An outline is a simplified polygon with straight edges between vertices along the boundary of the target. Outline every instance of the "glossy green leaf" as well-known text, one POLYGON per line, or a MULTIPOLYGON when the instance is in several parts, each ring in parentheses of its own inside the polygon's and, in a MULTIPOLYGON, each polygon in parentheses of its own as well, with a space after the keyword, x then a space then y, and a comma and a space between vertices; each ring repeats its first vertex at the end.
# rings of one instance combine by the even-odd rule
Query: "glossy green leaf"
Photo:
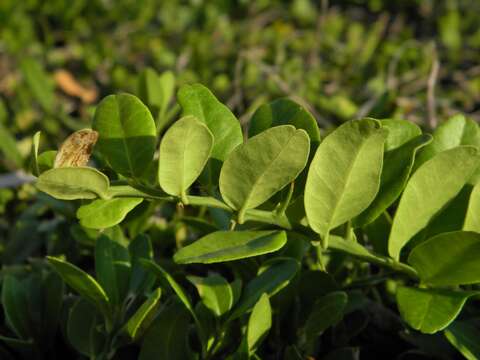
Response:
POLYGON ((329 231, 351 219, 366 209, 374 199, 379 189, 383 158, 383 150, 386 134, 385 130, 380 129, 380 122, 369 119, 346 122, 326 137, 320 145, 311 163, 305 188, 305 209, 310 227, 319 234, 326 245, 329 231))
POLYGON ((38 189, 58 199, 65 200, 85 199, 106 198, 109 185, 109 180, 106 175, 93 168, 87 167, 73 167, 69 168, 57 168, 46 171, 39 176, 36 185, 38 189))
POLYGON ((268 295, 264 293, 257 302, 253 308, 249 318, 247 330, 247 339, 248 351, 251 355, 256 350, 267 335, 272 325, 272 311, 268 295))
POLYGON ((100 312, 108 316, 109 314, 109 300, 107 295, 103 289, 94 278, 79 268, 70 263, 58 258, 47 256, 48 261, 57 272, 68 285, 83 297, 88 300, 98 308, 100 312))
POLYGON ((140 259, 144 259, 151 260, 153 257, 153 251, 150 239, 147 235, 139 234, 132 240, 128 246, 128 248, 131 260, 131 274, 130 279, 129 292, 133 294, 141 294, 149 290, 155 280, 155 276, 152 274, 141 264, 140 259))
POLYGON ((286 286, 295 275, 301 266, 296 260, 289 258, 278 258, 269 262, 269 264, 263 267, 257 276, 246 285, 237 304, 234 308, 230 317, 231 320, 236 318, 251 310, 251 309, 258 301, 263 293, 267 294, 270 298, 286 286))
POLYGON ((416 165, 418 167, 439 153, 446 150, 463 145, 470 145, 480 147, 480 130, 478 126, 474 121, 467 118, 463 115, 459 114, 452 117, 438 126, 433 134, 434 138, 431 144, 423 149, 422 150, 417 158, 416 165))
POLYGON ((348 301, 348 297, 346 293, 341 291, 330 293, 322 297, 315 302, 313 309, 306 322, 304 330, 307 338, 307 342, 310 342, 314 340, 327 329, 340 321, 343 317, 345 308, 348 301))
POLYGON ((174 261, 181 264, 196 263, 213 263, 231 261, 256 256, 273 252, 278 250, 284 246, 287 240, 286 233, 282 231, 218 231, 209 234, 196 241, 190 245, 180 249, 174 256, 174 261))
POLYGON ((468 360, 476 360, 480 359, 480 342, 478 341, 480 337, 480 330, 472 324, 468 322, 462 321, 456 321, 451 324, 444 332, 445 336, 450 343, 468 360))
POLYGON ((382 128, 388 129, 388 134, 385 140, 385 153, 399 148, 422 134, 420 127, 412 122, 404 120, 394 119, 384 119, 380 120, 382 128))
POLYGON ((181 87, 177 95, 178 101, 183 110, 183 115, 192 115, 207 125, 214 137, 214 145, 212 151, 212 158, 223 162, 227 156, 235 147, 243 142, 243 137, 240 124, 230 110, 224 105, 204 86, 200 84, 194 84, 192 85, 185 85, 181 87))
POLYGON ((287 98, 281 98, 260 106, 253 115, 249 123, 248 136, 252 137, 272 127, 282 125, 292 125, 296 128, 305 130, 308 134, 312 143, 318 144, 320 141, 320 133, 316 119, 305 108, 293 101, 287 98))
POLYGON ((223 164, 219 178, 220 191, 225 202, 234 209, 239 211, 239 222, 242 222, 245 211, 259 206, 295 179, 303 169, 307 162, 310 148, 308 134, 303 130, 296 130, 292 125, 283 125, 269 129, 250 139, 245 143, 235 148, 223 164))
POLYGON ((81 225, 87 228, 100 229, 111 227, 122 222, 128 213, 131 211, 144 200, 141 198, 115 198, 113 199, 97 199, 90 203, 79 207, 76 214, 79 220, 81 225))
POLYGON ((421 135, 393 150, 386 152, 384 156, 379 192, 370 206, 355 219, 355 225, 366 225, 370 223, 380 216, 400 195, 406 185, 414 165, 415 158, 417 151, 431 142, 432 138, 430 135, 421 135))
POLYGON ((97 106, 92 126, 99 134, 98 141, 96 147, 101 153, 112 168, 119 173, 128 177, 140 177, 153 159, 156 145, 156 130, 154 121, 149 110, 139 99, 132 95, 128 94, 119 94, 106 96, 97 106))
POLYGON ((458 231, 438 235, 422 243, 414 248, 411 252, 408 258, 408 262, 416 269, 422 281, 435 286, 444 286, 480 283, 480 263, 478 260, 480 257, 480 234, 472 232, 458 231))
POLYGON ((464 221, 463 230, 468 231, 472 231, 480 233, 480 182, 474 186, 469 198, 467 212, 464 221))
POLYGON ((28 313, 28 302, 27 293, 21 282, 11 275, 4 276, 2 287, 2 303, 6 318, 8 323, 14 332, 20 339, 28 340, 32 333, 31 322, 28 313))
POLYGON ((233 304, 233 293, 229 283, 220 275, 213 274, 206 277, 187 276, 187 279, 195 286, 204 305, 214 313, 218 318, 230 310, 233 304))
POLYGON ((409 181, 403 193, 394 218, 389 239, 389 255, 399 260, 401 249, 413 236, 426 226, 433 217, 453 198, 458 194, 471 177, 479 163, 480 157, 477 149, 470 146, 461 146, 440 153, 420 167, 413 175, 409 181))
POLYGON ((457 317, 469 297, 476 294, 475 292, 458 291, 438 289, 422 289, 402 286, 397 289, 396 297, 400 313, 405 321, 413 328, 427 334, 432 334, 444 329, 457 317))
POLYGON ((96 333, 95 329, 97 320, 97 313, 90 303, 83 299, 79 299, 72 307, 69 314, 67 326, 67 336, 70 343, 77 351, 86 356, 93 356, 97 353, 98 347, 98 343, 96 337, 96 333))
POLYGON ((160 353, 162 358, 172 360, 182 360, 189 359, 188 342, 189 325, 190 315, 182 305, 178 303, 173 303, 161 313, 151 325, 146 333, 142 343, 138 360, 154 360, 158 359, 160 353))
POLYGON ((153 292, 128 321, 124 326, 124 330, 132 340, 137 340, 143 329, 147 327, 159 306, 159 302, 161 295, 161 289, 159 288, 153 292))
POLYGON ((165 134, 160 145, 160 153, 158 175, 160 185, 166 193, 175 196, 181 197, 183 202, 188 202, 186 195, 186 191, 200 175, 210 156, 214 140, 212 134, 206 125, 192 116, 186 116, 174 123, 165 134))
POLYGON ((173 94, 175 81, 174 76, 171 72, 166 72, 159 75, 153 68, 147 68, 139 75, 139 95, 144 102, 150 107, 155 107, 160 110, 166 108, 173 94))

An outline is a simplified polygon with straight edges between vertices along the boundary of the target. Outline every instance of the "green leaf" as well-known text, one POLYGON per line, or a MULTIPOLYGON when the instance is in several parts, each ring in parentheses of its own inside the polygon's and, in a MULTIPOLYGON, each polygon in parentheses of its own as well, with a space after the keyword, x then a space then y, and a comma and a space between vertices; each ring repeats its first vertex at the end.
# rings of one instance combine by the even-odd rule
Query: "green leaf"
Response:
POLYGON ((463 226, 463 230, 467 231, 471 231, 475 232, 480 233, 480 182, 474 186, 470 196, 468 203, 468 207, 463 226))
POLYGON ((312 342, 321 334, 326 330, 340 321, 343 317, 345 308, 348 301, 347 293, 340 291, 327 294, 316 301, 312 310, 305 324, 305 331, 307 342, 312 342))
POLYGON ((267 335, 272 325, 272 310, 270 305, 269 298, 267 294, 263 293, 253 308, 248 322, 247 335, 247 340, 248 350, 249 354, 253 354, 267 335))
POLYGON ((393 150, 386 152, 384 156, 379 192, 370 206, 355 219, 355 225, 366 225, 372 222, 377 218, 398 198, 405 187, 412 171, 417 151, 431 142, 432 138, 430 135, 421 135, 393 150))
POLYGON ((422 289, 402 286, 397 289, 396 297, 400 313, 405 321, 413 328, 427 334, 433 334, 447 327, 458 315, 469 297, 475 295, 477 292, 472 292, 437 289, 422 289))
POLYGON ((388 134, 385 141, 385 152, 388 152, 397 149, 401 147, 415 138, 423 134, 419 126, 409 121, 396 119, 384 119, 380 120, 382 128, 388 129, 388 134))
POLYGON ((416 166, 417 168, 424 163, 434 157, 438 153, 463 145, 470 145, 480 147, 480 130, 476 122, 465 117, 464 115, 459 114, 452 117, 437 127, 433 135, 434 137, 433 141, 421 151, 416 161, 416 166))
POLYGON ((383 150, 386 132, 380 128, 379 122, 369 119, 360 120, 347 122, 328 135, 319 146, 310 166, 305 189, 305 209, 310 227, 321 236, 325 248, 328 243, 328 235, 330 230, 342 224, 356 216, 366 209, 374 199, 379 189, 383 157, 383 150))
POLYGON ((452 199, 458 194, 471 177, 479 163, 480 157, 477 149, 470 146, 461 146, 440 153, 424 164, 413 174, 404 191, 394 217, 388 245, 390 256, 398 260, 400 256, 400 251, 409 240, 429 223, 436 214, 452 199))
POLYGON ((269 128, 281 125, 292 125, 296 128, 305 130, 309 136, 312 143, 318 144, 320 141, 320 133, 316 119, 305 109, 300 105, 293 101, 287 98, 281 98, 260 106, 253 115, 249 123, 248 136, 252 137, 268 129, 269 128))
POLYGON ((58 258, 47 256, 48 261, 56 271, 68 285, 83 297, 88 300, 97 307, 100 312, 109 317, 109 300, 107 295, 103 289, 94 278, 79 268, 70 263, 58 258))
POLYGON ((37 61, 31 58, 25 58, 20 62, 20 67, 25 80, 32 93, 32 94, 35 99, 41 106, 44 110, 50 113, 53 112, 55 98, 53 81, 45 71, 39 61, 37 61))
POLYGON ((268 264, 261 268, 258 275, 246 285, 237 304, 234 308, 229 318, 231 321, 247 312, 257 303, 261 296, 265 293, 271 298, 275 294, 285 287, 295 275, 301 266, 296 260, 289 258, 276 258, 268 262, 268 264))
POLYGON ((44 319, 44 335, 46 339, 48 339, 50 345, 54 343, 60 319, 61 312, 64 299, 65 286, 60 276, 52 270, 46 277, 42 285, 44 291, 43 312, 45 314, 44 319))
POLYGON ((160 145, 160 153, 158 174, 160 185, 166 193, 175 196, 181 197, 184 203, 188 203, 186 196, 186 191, 200 175, 210 156, 214 140, 212 134, 206 125, 192 116, 186 116, 174 123, 165 134, 160 145))
POLYGON ((184 305, 190 312, 196 321, 198 320, 191 302, 186 293, 183 289, 175 280, 175 279, 162 268, 151 260, 140 259, 142 264, 153 272, 157 276, 166 280, 179 298, 184 305))
POLYGON ((26 340, 30 338, 32 333, 30 319, 28 313, 28 302, 27 293, 21 282, 11 275, 4 276, 2 287, 2 303, 7 321, 11 328, 20 339, 26 340))
POLYGON ((160 314, 149 328, 144 337, 138 359, 141 360, 154 360, 158 359, 160 353, 162 358, 172 360, 184 360, 190 358, 188 350, 188 334, 190 315, 180 303, 173 303, 160 314))
POLYGON ((408 258, 408 262, 417 270, 418 274, 423 282, 436 286, 449 286, 480 283, 480 263, 478 260, 480 257, 480 234, 472 232, 458 231, 438 235, 422 243, 414 248, 411 252, 408 258))
POLYGON ((233 304, 233 293, 229 283, 220 275, 214 274, 206 277, 188 276, 187 279, 195 286, 204 305, 214 313, 218 318, 230 310, 233 304))
POLYGON ((105 292, 112 304, 118 304, 122 300, 120 297, 120 287, 117 281, 118 277, 116 263, 116 249, 119 245, 113 241, 108 236, 102 235, 96 240, 95 251, 95 268, 96 276, 99 284, 105 292))
POLYGON ((234 209, 239 211, 239 222, 242 223, 245 211, 259 206, 295 179, 303 169, 307 162, 310 148, 308 134, 303 130, 296 130, 292 125, 284 125, 271 128, 250 139, 245 143, 235 148, 223 164, 219 178, 220 191, 225 202, 234 209))
POLYGON ((161 295, 161 289, 159 288, 155 290, 128 321, 124 326, 124 330, 132 340, 136 341, 142 333, 142 329, 144 329, 147 327, 159 306, 159 302, 161 295))
POLYGON ((150 239, 147 235, 139 234, 130 243, 128 247, 131 260, 131 272, 129 289, 130 293, 139 295, 149 290, 155 280, 155 276, 145 269, 145 267, 141 264, 140 259, 144 259, 151 260, 153 257, 153 251, 150 239))
POLYGON ((70 310, 67 326, 67 336, 70 343, 77 351, 86 356, 94 356, 98 350, 98 340, 96 331, 97 313, 90 303, 81 298, 74 304, 70 310))
POLYGON ((117 95, 111 95, 104 98, 97 107, 92 126, 99 134, 99 138, 96 147, 101 153, 112 168, 119 173, 128 177, 140 177, 145 171, 153 159, 156 145, 156 130, 154 121, 149 110, 139 99, 132 95, 128 94, 121 94, 117 95))
POLYGON ((81 225, 87 228, 100 229, 111 227, 122 222, 128 213, 131 211, 144 200, 141 198, 115 198, 113 199, 97 199, 90 203, 79 207, 76 214, 79 220, 81 225))
POLYGON ((180 88, 177 97, 179 103, 183 110, 183 115, 192 115, 207 125, 214 137, 214 145, 212 151, 212 158, 223 162, 227 156, 235 147, 243 142, 242 130, 238 121, 229 109, 224 105, 204 86, 200 84, 194 84, 192 85, 185 85, 180 88))
POLYGON ((37 131, 32 138, 31 159, 31 168, 33 175, 38 177, 40 174, 40 170, 38 162, 39 149, 40 143, 41 131, 37 131))
POLYGON ((54 165, 55 157, 56 159, 57 151, 55 150, 48 150, 50 151, 45 151, 39 154, 37 160, 38 167, 39 173, 40 174, 48 170, 53 169, 54 165))
POLYGON ((476 327, 470 323, 462 321, 463 322, 457 321, 451 324, 444 332, 445 336, 450 343, 468 360, 476 360, 480 359, 480 344, 478 340, 480 337, 480 330, 476 327))
POLYGON ((67 167, 65 168, 57 168, 46 171, 39 176, 36 185, 38 189, 58 199, 65 200, 85 199, 106 198, 109 185, 109 180, 106 175, 93 168, 87 167, 67 167))
POLYGON ((196 241, 192 244, 180 249, 174 256, 174 261, 181 264, 196 263, 215 263, 236 260, 256 256, 273 252, 278 250, 284 246, 287 240, 286 233, 282 231, 218 231, 209 234, 196 241))

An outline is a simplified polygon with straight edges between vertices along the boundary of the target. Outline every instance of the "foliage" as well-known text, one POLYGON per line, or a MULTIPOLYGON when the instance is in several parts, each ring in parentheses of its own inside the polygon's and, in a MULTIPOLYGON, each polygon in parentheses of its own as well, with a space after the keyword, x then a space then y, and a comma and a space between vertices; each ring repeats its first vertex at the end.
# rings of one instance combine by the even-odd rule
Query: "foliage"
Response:
POLYGON ((14 175, 14 189, 0 188, 1 274, 0 358, 10 359, 268 359, 333 359, 433 357, 478 359, 480 272, 480 205, 480 129, 478 123, 478 68, 466 68, 478 58, 477 4, 453 0, 434 8, 432 1, 385 2, 348 0, 320 5, 308 0, 147 2, 62 1, 5 1, 0 4, 2 27, 0 75, 9 74, 0 81, 0 131, 1 171, 14 175), (442 60, 434 114, 425 107, 429 73, 436 59, 442 60), (439 33, 435 47, 428 37, 439 33), (411 31, 427 35, 413 39, 411 31))

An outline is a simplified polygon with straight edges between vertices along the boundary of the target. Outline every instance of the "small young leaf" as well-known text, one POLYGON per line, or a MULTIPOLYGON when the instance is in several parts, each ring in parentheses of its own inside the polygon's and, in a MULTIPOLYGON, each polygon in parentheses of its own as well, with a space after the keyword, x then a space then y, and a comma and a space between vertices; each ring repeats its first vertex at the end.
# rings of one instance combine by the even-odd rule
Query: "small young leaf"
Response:
POLYGON ((301 266, 296 260, 288 258, 278 258, 269 262, 267 266, 263 267, 257 276, 246 285, 238 302, 229 318, 231 320, 237 318, 250 310, 257 303, 261 296, 265 293, 271 298, 275 294, 285 287, 295 275, 301 266))
POLYGON ((154 155, 156 144, 156 130, 154 121, 149 110, 139 99, 132 95, 128 94, 120 94, 118 95, 110 95, 103 99, 97 107, 93 122, 93 129, 97 131, 99 135, 97 146, 98 149, 112 168, 119 173, 128 177, 140 177, 151 162, 154 155))
POLYGON ((468 322, 462 321, 455 321, 445 330, 444 334, 447 339, 467 360, 478 360, 480 357, 480 344, 478 340, 480 337, 480 330, 472 324, 468 322))
POLYGON ((28 301, 27 294, 21 282, 19 282, 13 275, 8 275, 3 278, 2 293, 2 303, 7 321, 17 336, 21 339, 26 340, 30 338, 32 331, 28 311, 28 301))
POLYGON ((65 200, 85 199, 106 198, 109 185, 109 180, 104 174, 93 168, 87 167, 76 167, 74 168, 57 168, 46 171, 39 176, 36 185, 38 189, 58 199, 65 200))
POLYGON ((112 199, 97 199, 90 203, 79 207, 76 215, 79 220, 81 225, 87 228, 100 229, 111 227, 122 222, 126 215, 142 202, 143 198, 116 198, 112 199))
POLYGON ((414 248, 411 252, 408 258, 408 262, 416 269, 421 280, 426 283, 436 286, 450 286, 480 283, 480 263, 478 260, 480 257, 480 234, 472 232, 458 231, 438 235, 422 243, 414 248))
POLYGON ((296 130, 292 125, 283 125, 269 129, 250 139, 245 143, 235 148, 223 164, 219 178, 220 191, 225 202, 234 209, 239 211, 239 222, 242 223, 245 211, 259 206, 295 179, 303 169, 307 163, 310 147, 309 138, 305 130, 296 130))
POLYGON ((476 294, 476 292, 468 291, 458 291, 438 289, 421 289, 401 286, 397 289, 397 293, 396 297, 400 313, 405 321, 413 328, 427 334, 432 334, 444 329, 457 317, 468 298, 476 294))
POLYGON ((146 328, 147 324, 151 319, 153 315, 157 309, 159 305, 159 301, 161 296, 161 289, 159 288, 154 291, 135 313, 128 321, 125 325, 124 330, 133 341, 137 340, 140 334, 142 329, 146 328))
POLYGON ((180 249, 174 256, 174 261, 181 264, 196 263, 213 263, 231 261, 256 256, 273 252, 278 250, 284 246, 287 240, 285 231, 218 231, 210 234, 203 237, 192 244, 180 249))
POLYGON ((66 283, 83 297, 88 300, 97 307, 99 311, 108 316, 109 314, 109 300, 107 295, 103 289, 94 278, 76 266, 58 258, 48 256, 47 258, 49 262, 66 283))
POLYGON ((339 322, 343 317, 345 308, 348 301, 348 297, 346 293, 341 291, 330 293, 322 297, 315 302, 313 309, 306 322, 305 327, 305 332, 307 340, 309 343, 313 341, 321 334, 331 326, 332 326, 339 322))
POLYGON ((328 242, 329 231, 351 219, 367 208, 375 197, 379 189, 383 158, 383 150, 386 134, 385 130, 380 129, 380 123, 371 119, 364 119, 345 123, 325 138, 318 148, 309 169, 305 190, 305 211, 311 228, 321 236, 325 246, 328 242))
POLYGON ((316 119, 305 109, 300 105, 293 101, 287 98, 281 98, 260 106, 253 115, 249 123, 248 136, 252 137, 272 127, 289 124, 294 126, 295 128, 305 130, 309 136, 312 143, 318 144, 320 141, 320 133, 316 119))
POLYGON ((50 150, 42 152, 38 155, 37 162, 39 173, 40 174, 51 169, 53 169, 56 156, 57 152, 56 150, 50 150))
POLYGON ((192 115, 207 125, 214 137, 214 145, 212 151, 212 158, 223 162, 227 156, 235 147, 243 142, 242 130, 238 121, 229 109, 224 105, 204 86, 200 84, 194 84, 192 85, 185 85, 180 88, 177 98, 183 110, 183 115, 192 115))
POLYGON ((183 202, 188 202, 186 198, 186 191, 200 175, 210 156, 214 140, 212 134, 206 125, 192 116, 186 116, 174 123, 165 134, 160 145, 160 153, 158 174, 160 185, 166 193, 175 196, 181 197, 183 202))
POLYGON ((41 131, 37 131, 32 138, 31 159, 31 168, 33 175, 38 177, 40 174, 40 170, 38 162, 39 149, 40 143, 41 131))
POLYGON ((233 304, 233 293, 229 283, 221 276, 215 274, 206 277, 188 276, 187 279, 196 287, 204 305, 214 313, 218 318, 230 310, 233 304))
POLYGON ((420 167, 410 179, 403 193, 394 218, 388 244, 390 256, 398 260, 400 256, 400 252, 404 245, 417 233, 426 226, 435 215, 446 203, 457 195, 468 181, 479 164, 480 156, 476 148, 469 146, 461 146, 440 153, 420 167))
POLYGON ((267 335, 271 327, 272 323, 272 312, 270 304, 268 295, 264 293, 257 302, 253 308, 248 322, 247 335, 247 342, 248 350, 249 354, 253 354, 267 335))
POLYGON ((409 121, 396 119, 383 119, 380 120, 382 128, 388 129, 388 134, 385 141, 385 152, 388 152, 397 149, 401 147, 408 142, 423 134, 419 126, 409 121))

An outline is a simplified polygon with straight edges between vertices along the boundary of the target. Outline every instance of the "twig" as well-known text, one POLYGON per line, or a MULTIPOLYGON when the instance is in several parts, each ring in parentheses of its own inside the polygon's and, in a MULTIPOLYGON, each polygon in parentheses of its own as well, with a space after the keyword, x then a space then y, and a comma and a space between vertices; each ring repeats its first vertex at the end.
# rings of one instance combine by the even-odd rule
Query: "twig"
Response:
POLYGON ((440 65, 436 52, 435 51, 431 70, 429 76, 427 86, 427 101, 428 123, 430 129, 434 129, 437 124, 436 110, 435 87, 437 82, 440 65))

